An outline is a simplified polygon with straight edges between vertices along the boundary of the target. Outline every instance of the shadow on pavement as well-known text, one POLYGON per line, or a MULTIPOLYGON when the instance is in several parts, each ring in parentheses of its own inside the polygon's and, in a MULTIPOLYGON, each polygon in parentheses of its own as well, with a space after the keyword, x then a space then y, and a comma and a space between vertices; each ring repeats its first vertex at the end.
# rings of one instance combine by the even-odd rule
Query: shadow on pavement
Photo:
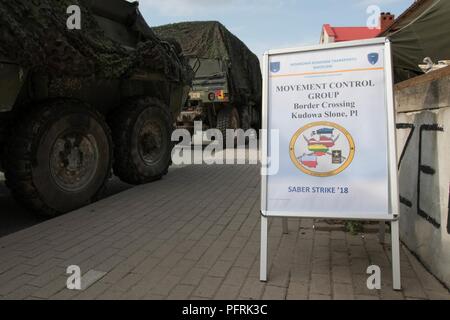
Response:
MULTIPOLYGON (((2 175, 0 175, 0 237, 25 229, 46 220, 47 219, 38 216, 29 210, 20 205, 12 196, 6 186, 2 175)), ((105 192, 101 197, 103 199, 126 190, 131 188, 133 186, 121 182, 118 178, 114 177, 107 184, 105 192)))

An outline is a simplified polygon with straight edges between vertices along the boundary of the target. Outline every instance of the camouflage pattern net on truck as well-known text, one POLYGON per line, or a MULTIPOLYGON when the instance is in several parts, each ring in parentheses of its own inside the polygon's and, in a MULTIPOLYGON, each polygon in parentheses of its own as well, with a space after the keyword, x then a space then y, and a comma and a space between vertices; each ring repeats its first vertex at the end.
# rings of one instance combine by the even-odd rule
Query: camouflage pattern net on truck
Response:
POLYGON ((185 22, 161 26, 153 28, 154 32, 161 38, 166 39, 174 39, 181 45, 184 55, 188 57, 194 57, 208 59, 213 59, 228 60, 231 64, 231 74, 233 89, 232 87, 234 97, 242 99, 242 95, 247 96, 247 99, 255 102, 259 102, 261 98, 262 83, 261 76, 260 64, 256 55, 252 53, 244 43, 235 36, 220 23, 215 21, 207 21, 203 22, 185 22))
MULTIPOLYGON (((83 77, 95 77, 108 79, 130 77, 137 72, 160 73, 165 74, 169 81, 183 81, 191 76, 188 68, 176 58, 176 53, 171 50, 154 35, 139 12, 137 7, 133 10, 134 22, 132 26, 141 36, 142 41, 135 50, 129 50, 112 40, 107 38, 93 15, 92 5, 95 0, 15 0, 0 2, 0 55, 18 63, 23 67, 35 71, 40 71, 58 76, 83 77), (81 9, 81 30, 68 30, 67 25, 67 19, 71 16, 67 12, 67 8, 72 5, 78 5, 81 9)), ((109 0, 111 4, 120 0, 109 0)))

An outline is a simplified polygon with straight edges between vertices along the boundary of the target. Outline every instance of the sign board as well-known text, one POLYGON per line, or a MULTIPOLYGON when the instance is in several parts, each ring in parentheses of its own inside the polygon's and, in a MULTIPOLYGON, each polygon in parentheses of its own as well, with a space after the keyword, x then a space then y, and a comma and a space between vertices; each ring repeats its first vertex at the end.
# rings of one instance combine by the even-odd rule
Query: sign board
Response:
MULTIPOLYGON (((399 205, 391 47, 390 43, 385 37, 369 40, 337 43, 312 47, 282 50, 272 50, 265 54, 263 65, 263 104, 262 169, 260 279, 267 282, 268 258, 268 217, 300 217, 391 221, 391 231, 393 289, 401 289, 400 264, 399 226, 398 220, 399 205)), ((283 219, 283 230, 288 231, 287 219, 283 219)), ((384 232, 380 232, 381 237, 384 241, 384 232)))
POLYGON ((262 200, 262 215, 267 216, 302 217, 379 220, 393 220, 398 213, 397 174, 395 143, 395 134, 390 43, 383 39, 351 42, 289 50, 270 51, 265 55, 264 94, 263 113, 268 142, 263 149, 263 157, 270 159, 267 170, 273 173, 263 176, 262 200), (277 131, 277 139, 273 139, 272 134, 277 131))

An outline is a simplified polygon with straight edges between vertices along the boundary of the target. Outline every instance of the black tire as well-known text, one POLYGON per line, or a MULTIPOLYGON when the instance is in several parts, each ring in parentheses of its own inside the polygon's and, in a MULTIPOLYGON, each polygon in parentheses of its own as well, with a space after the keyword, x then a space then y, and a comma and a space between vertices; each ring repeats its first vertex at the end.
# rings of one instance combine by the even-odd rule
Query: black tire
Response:
MULTIPOLYGON (((243 133, 247 133, 248 130, 254 129, 252 126, 251 121, 251 117, 247 107, 244 107, 241 112, 240 118, 241 120, 241 129, 245 132, 243 133)), ((246 146, 250 143, 250 137, 246 136, 244 142, 246 146)))
MULTIPOLYGON (((217 118, 217 128, 221 131, 223 138, 223 147, 225 148, 227 144, 226 142, 229 138, 227 135, 227 129, 231 129, 235 130, 240 128, 240 120, 239 113, 236 108, 232 107, 228 107, 219 111, 217 118)), ((233 144, 236 145, 236 138, 233 144)))
POLYGON ((247 107, 244 107, 242 111, 241 112, 240 118, 241 128, 242 129, 245 131, 246 131, 252 128, 251 125, 251 118, 247 107))
POLYGON ((254 130, 255 128, 256 138, 259 139, 260 137, 260 133, 262 121, 260 112, 254 107, 253 106, 252 113, 251 122, 251 126, 254 130))
POLYGON ((5 173, 7 184, 15 198, 29 208, 42 215, 51 217, 74 210, 95 201, 102 190, 111 173, 112 159, 112 141, 110 131, 102 115, 81 102, 70 100, 50 101, 40 106, 32 106, 31 113, 20 118, 12 132, 6 147, 5 173))
POLYGON ((262 128, 261 127, 262 121, 260 112, 254 106, 253 109, 253 118, 251 122, 251 127, 258 131, 262 128))
POLYGON ((114 173, 124 182, 135 185, 147 183, 160 179, 166 174, 171 163, 171 155, 173 144, 171 140, 171 136, 173 131, 173 126, 168 107, 157 99, 151 98, 145 98, 130 101, 111 116, 111 124, 113 135, 113 139, 115 146, 114 153, 115 157, 114 166, 114 173))

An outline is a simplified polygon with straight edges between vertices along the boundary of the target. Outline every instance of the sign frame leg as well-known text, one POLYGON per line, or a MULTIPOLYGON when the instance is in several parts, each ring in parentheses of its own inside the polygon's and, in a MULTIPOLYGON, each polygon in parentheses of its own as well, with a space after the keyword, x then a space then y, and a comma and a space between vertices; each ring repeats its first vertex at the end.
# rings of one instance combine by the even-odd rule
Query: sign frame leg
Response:
POLYGON ((392 261, 392 265, 393 285, 393 289, 399 291, 397 290, 401 290, 401 280, 400 257, 400 250, 399 229, 399 220, 397 219, 391 222, 391 239, 392 261))
POLYGON ((260 281, 265 282, 267 281, 267 271, 268 263, 267 259, 268 249, 268 218, 263 216, 261 216, 261 238, 260 259, 260 281))

